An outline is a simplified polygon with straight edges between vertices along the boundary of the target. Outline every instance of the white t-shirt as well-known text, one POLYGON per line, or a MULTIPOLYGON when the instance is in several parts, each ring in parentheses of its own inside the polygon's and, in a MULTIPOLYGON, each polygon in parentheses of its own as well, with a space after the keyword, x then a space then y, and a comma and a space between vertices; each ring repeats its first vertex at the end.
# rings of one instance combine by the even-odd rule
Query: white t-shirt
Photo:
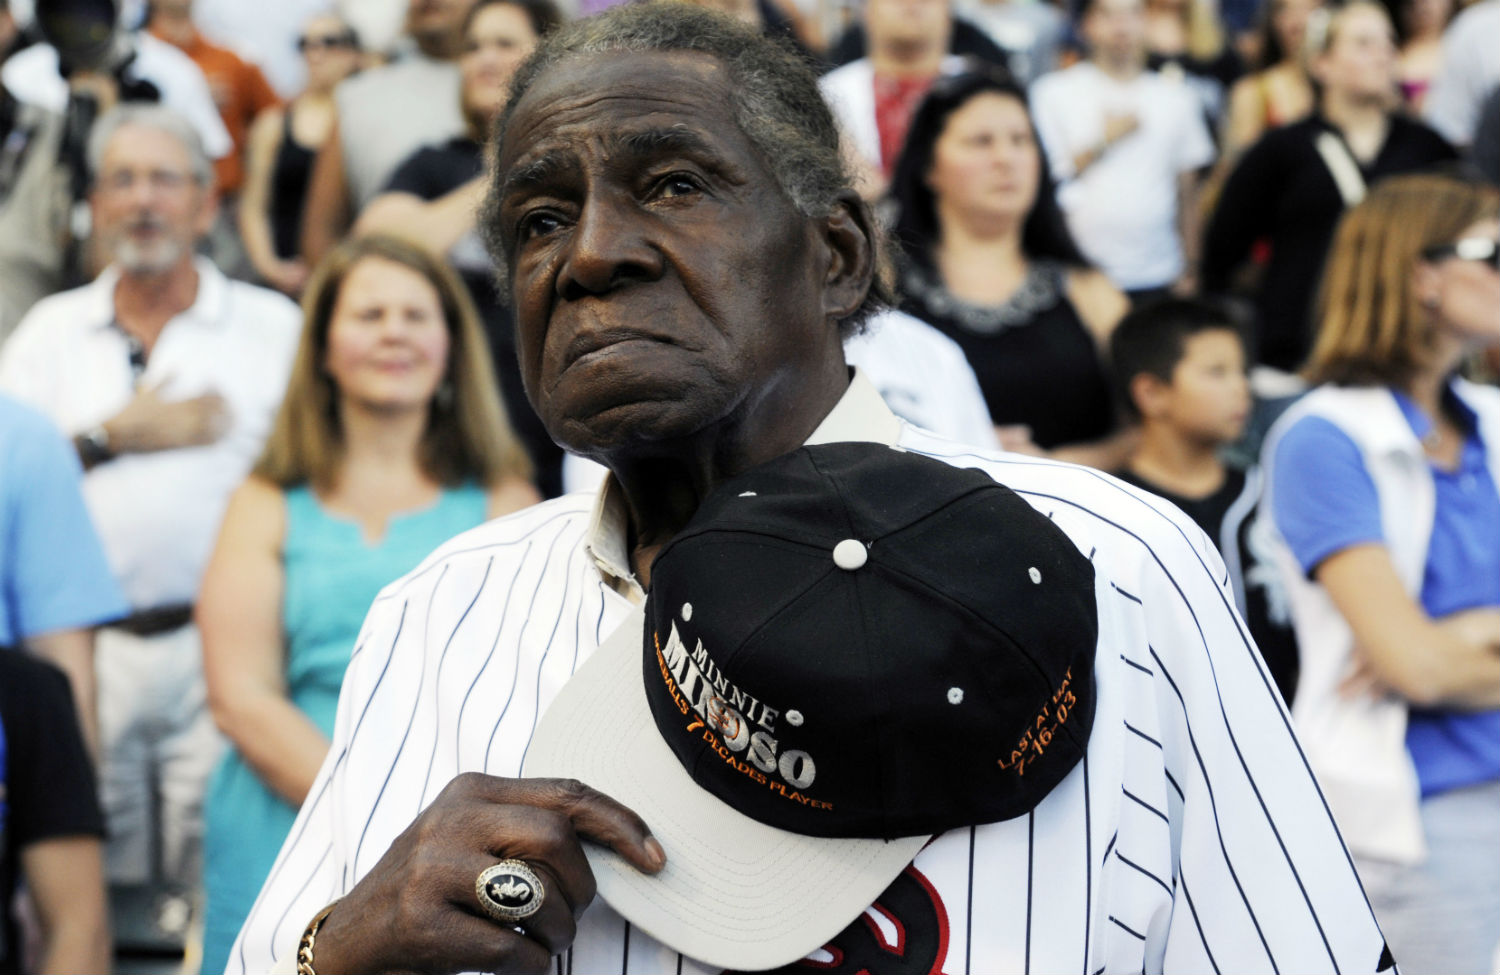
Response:
MULTIPOLYGON (((815 968, 851 961, 872 972, 1285 972, 1393 970, 1378 927, 1262 660, 1235 611, 1222 562, 1208 538, 1171 505, 1087 468, 963 446, 916 429, 887 412, 873 388, 857 372, 846 394, 808 442, 882 442, 988 473, 1049 517, 1094 564, 1099 615, 1095 718, 1086 756, 1033 812, 1013 819, 944 833, 928 845, 863 919, 831 919, 830 937, 848 923, 843 960, 823 949, 811 957, 815 968)), ((575 670, 644 597, 628 571, 624 501, 610 480, 596 497, 576 493, 488 523, 452 540, 377 597, 356 644, 342 690, 331 748, 230 956, 228 972, 295 971, 298 938, 311 917, 368 873, 396 837, 458 772, 518 775, 538 717, 575 670)), ((597 973, 717 973, 629 924, 598 899, 578 920, 577 938, 555 970, 597 973)))
POLYGON ((1114 80, 1088 61, 1040 78, 1031 88, 1031 106, 1034 120, 1058 185, 1058 201, 1081 250, 1122 290, 1165 287, 1181 275, 1185 264, 1177 227, 1178 175, 1211 164, 1216 152, 1197 97, 1189 87, 1146 70, 1127 83, 1114 80), (1072 159, 1080 153, 1103 144, 1106 115, 1133 112, 1139 120, 1139 129, 1115 143, 1081 175, 1074 175, 1072 159))
MULTIPOLYGON (((167 380, 161 397, 175 401, 215 390, 227 401, 231 424, 223 437, 211 445, 121 456, 93 468, 84 475, 83 492, 112 570, 132 605, 141 609, 193 601, 230 493, 242 481, 262 447, 281 402, 300 332, 301 316, 295 304, 277 292, 227 279, 210 261, 197 259, 199 282, 195 303, 166 324, 153 348, 140 382, 146 387, 167 380)), ((41 410, 69 437, 111 418, 131 400, 135 389, 125 335, 114 325, 113 294, 120 273, 111 267, 91 284, 43 299, 32 308, 0 352, 0 390, 41 410)))
MULTIPOLYGON (((198 132, 207 154, 214 159, 225 157, 233 150, 233 144, 215 105, 209 85, 200 68, 183 51, 141 30, 133 35, 137 54, 127 71, 131 77, 151 82, 160 92, 161 104, 185 116, 198 132)), ((60 76, 57 50, 49 44, 39 42, 8 59, 0 71, 0 80, 16 99, 59 113, 66 111, 69 95, 68 83, 60 76)))
POLYGON ((335 90, 339 130, 349 191, 356 208, 362 208, 384 189, 395 170, 406 158, 425 145, 442 142, 464 133, 465 125, 460 106, 460 75, 456 63, 435 60, 414 52, 406 58, 347 78, 335 90))

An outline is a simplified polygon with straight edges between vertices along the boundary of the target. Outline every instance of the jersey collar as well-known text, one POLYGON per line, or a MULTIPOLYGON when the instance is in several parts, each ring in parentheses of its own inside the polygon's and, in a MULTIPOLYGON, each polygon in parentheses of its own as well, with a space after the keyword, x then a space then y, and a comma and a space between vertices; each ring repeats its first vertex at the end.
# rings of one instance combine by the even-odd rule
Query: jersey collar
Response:
MULTIPOLYGON (((628 512, 621 490, 612 473, 607 475, 595 497, 585 548, 605 583, 614 591, 636 605, 644 604, 645 593, 630 569, 627 545, 628 512)), ((904 424, 887 406, 871 382, 857 369, 852 369, 851 381, 845 393, 805 442, 810 445, 838 442, 868 442, 896 446, 904 424)))

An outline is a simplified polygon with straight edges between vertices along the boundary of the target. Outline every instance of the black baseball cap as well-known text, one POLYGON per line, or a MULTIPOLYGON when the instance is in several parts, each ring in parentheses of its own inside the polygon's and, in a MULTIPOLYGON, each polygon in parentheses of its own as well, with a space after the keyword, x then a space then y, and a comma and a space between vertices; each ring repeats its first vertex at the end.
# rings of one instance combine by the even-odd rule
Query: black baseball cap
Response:
POLYGON ((649 599, 567 683, 537 726, 524 774, 575 777, 636 809, 667 852, 667 867, 655 878, 642 875, 608 851, 587 847, 601 895, 619 913, 664 943, 702 961, 739 970, 790 964, 827 942, 874 901, 933 835, 954 828, 1009 819, 1032 810, 1075 766, 1085 751, 1093 718, 1097 612, 1092 565, 1048 518, 987 474, 874 443, 836 443, 802 448, 720 485, 654 561, 649 599))

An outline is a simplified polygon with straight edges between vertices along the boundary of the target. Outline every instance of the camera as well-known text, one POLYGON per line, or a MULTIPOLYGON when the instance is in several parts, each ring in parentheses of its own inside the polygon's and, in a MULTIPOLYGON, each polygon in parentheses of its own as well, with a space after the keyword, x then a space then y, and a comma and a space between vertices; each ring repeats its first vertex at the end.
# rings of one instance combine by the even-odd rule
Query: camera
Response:
POLYGON ((41 36, 58 51, 60 73, 66 78, 79 70, 119 76, 133 55, 133 50, 123 32, 118 30, 118 10, 114 0, 37 0, 35 11, 35 25, 41 36))

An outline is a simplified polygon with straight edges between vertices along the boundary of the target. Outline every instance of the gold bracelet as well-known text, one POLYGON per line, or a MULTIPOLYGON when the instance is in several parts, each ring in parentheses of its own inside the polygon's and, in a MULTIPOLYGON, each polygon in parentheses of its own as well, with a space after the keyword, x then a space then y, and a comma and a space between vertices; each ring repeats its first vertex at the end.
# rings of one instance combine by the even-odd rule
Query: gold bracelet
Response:
POLYGON ((330 913, 339 902, 340 898, 330 903, 318 912, 304 930, 297 949, 297 975, 317 975, 314 966, 314 949, 316 936, 330 913))

